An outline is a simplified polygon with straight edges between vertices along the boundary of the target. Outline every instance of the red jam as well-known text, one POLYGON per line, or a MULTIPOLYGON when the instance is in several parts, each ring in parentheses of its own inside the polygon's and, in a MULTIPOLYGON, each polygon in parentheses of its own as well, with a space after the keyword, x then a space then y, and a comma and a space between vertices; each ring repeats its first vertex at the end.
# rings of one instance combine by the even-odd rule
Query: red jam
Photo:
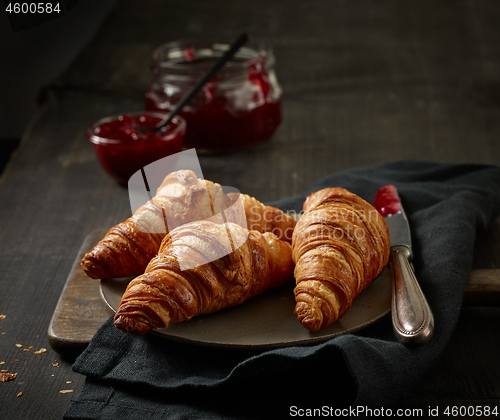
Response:
POLYGON ((151 163, 166 156, 180 152, 182 148, 186 122, 181 118, 175 117, 167 127, 158 132, 146 131, 161 123, 163 114, 138 113, 121 115, 100 120, 89 129, 88 134, 89 140, 93 143, 94 149, 101 164, 107 173, 121 185, 126 185, 130 177, 137 171, 151 163))
MULTIPOLYGON (((207 152, 231 151, 257 144, 270 138, 280 124, 282 119, 281 102, 281 88, 278 83, 274 71, 274 57, 265 53, 250 49, 244 48, 239 56, 229 62, 179 114, 187 121, 187 129, 183 146, 207 152)), ((182 97, 212 65, 217 56, 205 56, 207 49, 198 48, 191 44, 184 46, 172 43, 159 49, 153 56, 153 77, 145 96, 145 108, 150 111, 165 112, 171 111, 182 97), (179 58, 175 61, 168 58, 171 51, 178 51, 179 58)))
POLYGON ((373 206, 378 210, 381 215, 385 217, 396 214, 401 211, 400 199, 398 195, 397 190, 394 185, 388 185, 377 191, 374 199, 373 206))

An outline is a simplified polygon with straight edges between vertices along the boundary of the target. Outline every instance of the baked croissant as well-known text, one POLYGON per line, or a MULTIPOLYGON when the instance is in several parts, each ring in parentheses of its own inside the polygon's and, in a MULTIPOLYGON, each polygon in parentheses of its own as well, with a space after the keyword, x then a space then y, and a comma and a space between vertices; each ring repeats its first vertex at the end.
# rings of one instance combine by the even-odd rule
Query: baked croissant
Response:
POLYGON ((197 178, 196 174, 189 170, 181 170, 168 174, 152 199, 137 209, 133 216, 113 227, 107 232, 105 236, 92 250, 84 256, 81 265, 86 274, 92 278, 117 278, 141 275, 149 262, 157 253, 160 245, 168 230, 187 222, 212 216, 212 211, 219 211, 227 205, 227 198, 223 193, 220 185, 197 178), (207 192, 209 187, 211 192, 210 197, 207 192))
POLYGON ((294 231, 292 240, 293 258, 296 265, 294 273, 296 284, 294 291, 296 303, 295 314, 303 326, 312 331, 324 329, 343 316, 352 305, 353 301, 382 271, 388 263, 390 248, 389 230, 383 217, 368 203, 356 195, 342 188, 326 188, 308 196, 303 206, 304 212, 294 231))
POLYGON ((133 216, 110 229, 102 240, 89 252, 83 258, 81 264, 84 271, 90 278, 115 278, 136 276, 142 274, 150 260, 157 254, 162 240, 169 230, 188 222, 206 219, 219 214, 224 210, 225 219, 246 227, 246 217, 251 218, 253 227, 261 232, 271 231, 291 242, 291 232, 295 224, 295 220, 278 209, 264 205, 257 200, 244 194, 224 193, 220 185, 207 180, 198 179, 192 170, 180 170, 167 175, 154 197, 135 212, 133 216), (243 208, 240 215, 239 206, 232 206, 241 197, 243 208))
POLYGON ((166 327, 171 322, 176 323, 188 320, 197 315, 211 313, 229 307, 241 304, 248 299, 262 293, 267 289, 279 287, 293 279, 293 266, 290 244, 277 238, 274 234, 268 232, 263 234, 256 231, 250 231, 234 223, 219 224, 204 220, 181 226, 171 231, 165 238, 157 256, 150 261, 144 274, 134 279, 129 283, 114 317, 114 324, 118 329, 132 333, 144 334, 151 329, 166 327), (192 268, 181 270, 181 264, 189 262, 192 268), (234 244, 243 244, 234 250, 234 244))

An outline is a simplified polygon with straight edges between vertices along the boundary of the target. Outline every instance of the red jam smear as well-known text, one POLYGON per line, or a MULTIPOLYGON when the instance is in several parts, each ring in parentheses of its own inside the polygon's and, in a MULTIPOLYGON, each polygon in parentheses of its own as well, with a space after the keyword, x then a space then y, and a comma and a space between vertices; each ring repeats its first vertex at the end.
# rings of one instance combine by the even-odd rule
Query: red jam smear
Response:
POLYGON ((114 119, 92 127, 89 133, 89 138, 93 144, 94 149, 101 164, 107 173, 121 185, 126 185, 130 177, 140 169, 157 160, 172 154, 180 152, 182 148, 185 129, 179 126, 179 122, 174 119, 168 126, 161 131, 157 132, 140 130, 155 127, 163 118, 149 115, 121 115, 114 119))
POLYGON ((195 54, 195 50, 193 46, 188 47, 190 48, 185 48, 183 51, 186 61, 190 61, 194 60, 195 54))
MULTIPOLYGON (((217 76, 208 83, 204 88, 179 115, 186 119, 187 127, 184 143, 184 147, 210 152, 232 151, 257 144, 269 139, 281 123, 282 119, 282 107, 280 98, 272 102, 268 97, 270 90, 270 83, 268 75, 261 63, 248 69, 248 80, 253 86, 253 97, 248 98, 245 109, 234 109, 233 100, 218 90, 218 81, 217 76)), ((156 98, 164 96, 162 92, 154 93, 154 84, 150 84, 145 96, 145 110, 156 112, 170 112, 180 98, 168 98, 164 103, 160 103, 156 98)))
POLYGON ((373 204, 380 214, 385 217, 396 214, 401 211, 401 201, 398 195, 396 187, 394 185, 390 184, 378 190, 375 196, 373 204))

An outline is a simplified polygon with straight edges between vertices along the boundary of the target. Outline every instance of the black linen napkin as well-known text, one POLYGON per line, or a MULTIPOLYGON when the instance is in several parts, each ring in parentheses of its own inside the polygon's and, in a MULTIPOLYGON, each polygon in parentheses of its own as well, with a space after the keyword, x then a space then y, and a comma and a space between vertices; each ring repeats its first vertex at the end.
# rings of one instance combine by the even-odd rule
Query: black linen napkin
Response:
POLYGON ((111 318, 100 328, 87 348, 75 362, 73 369, 87 376, 83 390, 65 413, 65 419, 175 419, 212 418, 223 419, 284 418, 306 414, 307 409, 326 415, 334 414, 338 417, 364 413, 369 408, 388 408, 416 384, 437 359, 450 337, 458 319, 465 285, 471 268, 476 231, 487 227, 500 212, 500 167, 466 164, 446 164, 418 161, 403 161, 378 166, 357 168, 333 174, 317 182, 301 195, 270 203, 284 210, 300 211, 306 195, 325 187, 336 186, 346 188, 372 203, 376 190, 389 183, 397 186, 411 226, 417 277, 434 313, 436 327, 433 339, 427 345, 411 348, 398 343, 393 335, 390 317, 354 334, 343 335, 318 344, 263 350, 245 350, 205 347, 166 340, 153 335, 137 336, 122 333, 115 329, 111 318))

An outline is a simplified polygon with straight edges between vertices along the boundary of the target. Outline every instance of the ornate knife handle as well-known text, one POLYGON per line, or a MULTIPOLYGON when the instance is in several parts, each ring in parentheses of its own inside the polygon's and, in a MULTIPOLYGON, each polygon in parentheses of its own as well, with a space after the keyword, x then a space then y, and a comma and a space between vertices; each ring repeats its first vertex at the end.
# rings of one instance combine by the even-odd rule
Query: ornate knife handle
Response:
POLYGON ((394 331, 399 341, 405 344, 426 344, 431 338, 434 331, 434 317, 425 297, 418 283, 410 263, 412 256, 410 248, 404 246, 395 246, 391 248, 390 260, 391 272, 392 294, 392 318, 394 331))

